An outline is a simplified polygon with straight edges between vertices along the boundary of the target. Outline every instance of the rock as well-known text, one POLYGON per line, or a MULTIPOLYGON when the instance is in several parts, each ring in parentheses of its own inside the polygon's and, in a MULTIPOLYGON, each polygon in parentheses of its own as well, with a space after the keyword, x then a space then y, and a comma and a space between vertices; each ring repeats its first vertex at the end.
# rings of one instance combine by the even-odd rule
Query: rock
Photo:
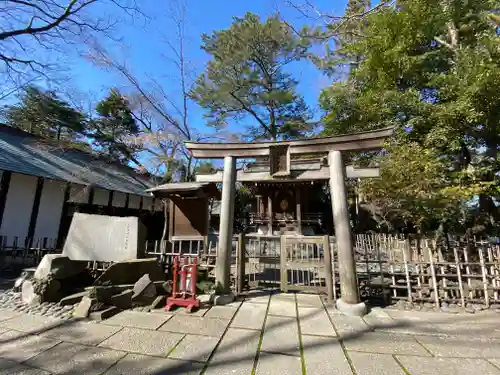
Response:
POLYGON ((452 308, 445 306, 447 307, 441 307, 440 311, 447 313, 458 314, 459 312, 459 311, 455 309, 450 309, 452 308))
POLYGON ((59 254, 46 254, 42 259, 37 268, 34 274, 34 278, 39 280, 45 279, 50 275, 56 279, 64 279, 69 277, 74 276, 84 271, 86 266, 85 262, 74 261, 66 256, 59 254))
POLYGON ((99 321, 107 319, 113 316, 122 311, 121 309, 115 306, 113 306, 103 310, 90 313, 89 317, 91 320, 95 320, 99 321))
POLYGON ((35 287, 34 283, 30 280, 25 280, 27 281, 24 281, 21 288, 22 288, 22 292, 21 293, 23 302, 29 305, 37 305, 41 303, 42 301, 42 297, 38 294, 35 291, 35 287))
POLYGON ((162 295, 159 296, 158 295, 151 305, 152 310, 153 309, 157 309, 165 307, 166 303, 166 296, 162 295))
POLYGON ((133 292, 132 301, 136 302, 141 300, 155 298, 156 296, 156 288, 149 276, 149 274, 144 274, 134 285, 133 292))
POLYGON ((213 294, 211 297, 211 303, 214 305, 225 305, 231 303, 235 300, 235 297, 233 293, 229 293, 227 294, 223 294, 219 295, 213 294))
POLYGON ((434 308, 434 304, 429 302, 425 302, 423 306, 429 309, 434 308))
POLYGON ((117 294, 112 296, 111 299, 110 303, 114 306, 115 306, 121 309, 129 309, 132 305, 132 297, 134 293, 133 289, 129 289, 117 294))
POLYGON ((167 282, 156 283, 155 281, 155 283, 157 290, 157 294, 162 295, 166 294, 166 295, 170 296, 172 293, 172 282, 170 281, 165 281, 167 282))
POLYGON ((476 311, 474 308, 470 307, 466 307, 465 310, 466 314, 467 313, 473 314, 477 312, 476 311))
POLYGON ((449 303, 449 307, 452 309, 458 309, 459 307, 459 305, 454 303, 451 303, 450 305, 449 303))
POLYGON ((94 298, 87 297, 83 297, 79 304, 76 307, 73 313, 74 316, 80 318, 85 318, 89 316, 89 313, 93 304, 94 304, 98 301, 94 298))
POLYGON ((165 281, 165 275, 162 268, 157 262, 156 258, 147 258, 145 259, 136 259, 114 263, 99 276, 94 283, 94 285, 100 285, 106 282, 110 282, 112 285, 129 284, 135 284, 143 275, 148 274, 151 281, 165 281))
POLYGON ((82 298, 87 296, 90 294, 87 291, 81 292, 70 295, 63 298, 58 303, 62 306, 72 305, 78 303, 82 300, 82 298))
POLYGON ((472 307, 476 312, 482 311, 482 310, 486 309, 486 306, 479 304, 473 304, 472 307))
POLYGON ((96 286, 91 289, 90 295, 95 298, 100 302, 105 304, 109 304, 111 303, 111 299, 114 293, 115 293, 114 290, 113 286, 96 286))
POLYGON ((447 308, 448 306, 449 308, 449 304, 446 302, 441 302, 441 307, 447 308))
POLYGON ((500 304, 494 304, 490 305, 489 309, 494 310, 500 310, 500 304))

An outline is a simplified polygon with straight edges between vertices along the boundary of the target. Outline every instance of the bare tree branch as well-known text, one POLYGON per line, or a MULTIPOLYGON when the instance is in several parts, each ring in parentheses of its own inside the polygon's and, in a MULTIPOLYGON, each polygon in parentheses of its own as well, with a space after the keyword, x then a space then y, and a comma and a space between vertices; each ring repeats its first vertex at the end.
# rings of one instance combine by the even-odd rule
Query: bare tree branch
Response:
POLYGON ((20 75, 26 75, 29 80, 33 74, 46 74, 55 67, 47 60, 58 60, 54 52, 60 52, 67 49, 67 45, 73 43, 83 46, 85 42, 99 35, 114 38, 113 29, 117 23, 115 10, 119 9, 129 15, 142 15, 134 0, 119 1, 115 0, 64 0, 59 1, 49 0, 3 0, 0 6, 0 72, 11 80, 20 75), (113 10, 106 14, 97 11, 98 6, 106 7, 106 3, 111 5, 113 10), (47 50, 51 52, 43 57, 46 61, 41 61, 37 53, 41 50, 47 50), (96 10, 93 14, 89 12, 91 8, 96 10))

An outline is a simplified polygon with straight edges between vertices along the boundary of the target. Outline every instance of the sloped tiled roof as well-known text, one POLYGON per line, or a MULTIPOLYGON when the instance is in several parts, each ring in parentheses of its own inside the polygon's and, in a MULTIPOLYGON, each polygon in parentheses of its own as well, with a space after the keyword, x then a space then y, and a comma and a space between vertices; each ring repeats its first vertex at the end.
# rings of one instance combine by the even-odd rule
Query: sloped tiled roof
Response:
POLYGON ((139 195, 150 195, 145 191, 155 185, 145 176, 141 175, 131 168, 95 156, 89 153, 71 148, 62 147, 52 142, 33 135, 4 125, 0 125, 0 170, 3 170, 55 180, 59 180, 84 185, 90 185, 104 189, 139 195))

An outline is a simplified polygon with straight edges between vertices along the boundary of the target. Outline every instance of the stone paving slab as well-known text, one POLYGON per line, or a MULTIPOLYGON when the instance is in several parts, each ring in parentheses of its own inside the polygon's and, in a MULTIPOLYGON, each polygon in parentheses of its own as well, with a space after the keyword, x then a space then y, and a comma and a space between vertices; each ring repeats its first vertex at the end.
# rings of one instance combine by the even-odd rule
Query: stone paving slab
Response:
POLYGON ((323 307, 323 303, 321 298, 322 296, 310 294, 297 293, 296 296, 297 304, 300 308, 301 306, 305 307, 323 307))
POLYGON ((0 358, 0 375, 51 375, 46 371, 34 368, 24 365, 17 363, 19 362, 4 359, 0 358))
POLYGON ((269 293, 266 294, 254 295, 249 295, 249 296, 245 298, 245 302, 248 303, 265 304, 266 306, 269 302, 271 294, 269 293))
POLYGON ((416 339, 429 351, 435 356, 444 357, 457 357, 480 358, 500 358, 500 341, 494 341, 478 340, 473 337, 459 337, 445 336, 441 337, 433 336, 417 336, 416 339))
POLYGON ((55 374, 76 374, 97 375, 101 374, 109 368, 127 353, 117 351, 69 343, 62 343, 38 355, 27 362, 28 365, 48 371, 55 374))
POLYGON ((236 315, 232 321, 230 326, 234 328, 242 328, 260 330, 262 329, 267 309, 267 305, 263 304, 250 303, 244 302, 238 311, 236 315))
POLYGON ((3 321, 20 315, 22 314, 11 310, 0 309, 0 321, 3 321))
POLYGON ((185 375, 199 375, 203 367, 203 364, 197 363, 187 362, 170 359, 166 359, 133 354, 128 354, 107 371, 104 375, 185 375))
POLYGON ((124 311, 108 319, 101 322, 101 324, 144 329, 150 329, 155 330, 158 328, 171 318, 174 315, 163 311, 161 313, 157 313, 153 314, 149 313, 132 311, 124 311))
POLYGON ((136 329, 126 327, 100 344, 99 347, 108 348, 133 353, 156 356, 166 357, 168 354, 184 336, 183 334, 136 329))
POLYGON ((8 331, 0 336, 0 358, 6 359, 19 362, 23 362, 36 355, 60 343, 60 341, 44 337, 33 335, 29 335, 21 332, 13 331, 8 331))
POLYGON ((204 317, 211 318, 220 318, 229 320, 233 318, 233 317, 236 313, 238 311, 237 308, 230 306, 214 306, 209 310, 205 313, 204 317))
POLYGON ((63 341, 87 345, 95 346, 102 342, 116 333, 122 328, 120 327, 103 325, 101 324, 91 324, 82 321, 80 322, 68 322, 46 331, 41 334, 41 336, 57 339, 63 341))
POLYGON ((220 338, 224 332, 230 321, 226 319, 207 318, 201 317, 175 315, 157 330, 163 331, 176 332, 186 334, 194 334, 218 337, 220 338))
MULTIPOLYGON (((350 358, 357 375, 405 375, 404 371, 391 354, 387 354, 362 353, 360 352, 347 352, 350 358)), ((420 360, 427 360, 427 358, 423 359, 420 360)))
POLYGON ((500 328, 497 322, 500 321, 500 315, 499 315, 496 322, 480 322, 482 321, 466 323, 460 322, 454 323, 432 324, 435 328, 435 334, 438 335, 464 336, 467 337, 484 337, 488 339, 494 338, 495 339, 500 339, 500 328))
POLYGON ((347 350, 385 354, 403 354, 410 355, 431 356, 412 336, 406 335, 399 335, 371 332, 367 332, 344 340, 344 344, 347 350))
POLYGON ((194 335, 186 335, 179 343, 171 353, 168 357, 172 358, 192 361, 205 362, 208 360, 212 352, 215 348, 219 341, 219 338, 215 337, 202 336, 194 335))
POLYGON ((365 333, 370 331, 371 329, 364 321, 361 317, 349 316, 342 315, 334 311, 328 311, 331 320, 337 332, 340 337, 350 337, 354 335, 365 333))
POLYGON ((260 354, 255 373, 257 375, 302 375, 302 365, 300 357, 295 357, 281 354, 260 352, 260 354))
POLYGON ((66 322, 59 319, 45 317, 26 314, 20 314, 19 316, 6 320, 0 322, 0 327, 6 328, 18 331, 27 333, 38 334, 51 328, 61 325, 66 322))
POLYGON ((336 336, 336 333, 324 308, 312 307, 300 307, 300 305, 298 309, 299 317, 300 327, 302 335, 311 335, 332 336, 336 336))
POLYGON ((484 360, 478 359, 448 358, 425 358, 406 356, 397 356, 398 359, 404 367, 408 370, 411 375, 428 375, 432 374, 447 375, 469 375, 473 374, 490 375, 500 375, 500 371, 491 364, 484 360))
POLYGON ((268 312, 269 315, 295 317, 297 316, 296 311, 296 303, 295 298, 292 294, 292 296, 285 295, 286 297, 282 295, 278 294, 272 296, 271 299, 268 312))
POLYGON ((19 364, 13 367, 7 368, 9 369, 4 369, 0 367, 0 375, 51 375, 50 373, 43 370, 34 368, 24 365, 19 364))
POLYGON ((294 355, 300 356, 300 349, 298 329, 297 321, 295 318, 287 317, 277 317, 268 315, 267 317, 261 348, 260 350, 274 353, 278 353, 294 355))
POLYGON ((255 357, 257 352, 260 335, 259 332, 234 328, 229 328, 211 360, 204 374, 207 375, 225 375, 229 374, 238 375, 247 375, 251 374, 254 364, 255 357))
POLYGON ((334 338, 328 337, 310 336, 302 335, 302 342, 306 373, 313 375, 351 375, 352 373, 351 369, 338 340, 334 338))

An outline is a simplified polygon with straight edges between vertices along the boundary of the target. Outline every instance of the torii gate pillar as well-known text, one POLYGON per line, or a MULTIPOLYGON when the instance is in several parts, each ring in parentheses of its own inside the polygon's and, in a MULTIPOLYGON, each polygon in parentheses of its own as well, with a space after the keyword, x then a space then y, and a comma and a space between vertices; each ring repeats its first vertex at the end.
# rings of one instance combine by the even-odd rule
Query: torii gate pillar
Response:
POLYGON ((339 311, 347 315, 351 315, 362 316, 366 314, 366 305, 360 301, 359 289, 357 281, 356 264, 350 225, 345 180, 345 168, 340 151, 329 151, 329 158, 330 180, 329 180, 332 210, 335 228, 335 234, 338 256, 338 262, 341 294, 341 298, 336 301, 336 306, 339 311))

